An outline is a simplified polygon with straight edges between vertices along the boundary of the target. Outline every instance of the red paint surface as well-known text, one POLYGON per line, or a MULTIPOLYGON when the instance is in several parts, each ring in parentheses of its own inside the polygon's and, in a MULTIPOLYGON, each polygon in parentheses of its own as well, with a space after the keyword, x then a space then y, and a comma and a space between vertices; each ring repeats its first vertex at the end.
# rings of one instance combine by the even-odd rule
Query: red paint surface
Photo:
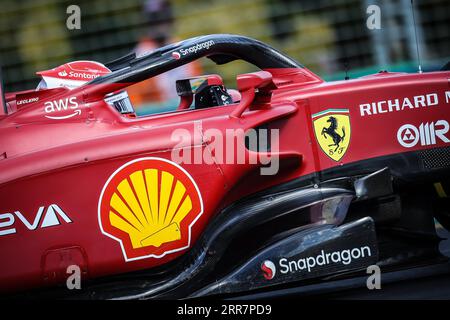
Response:
MULTIPOLYGON (((108 178, 123 164, 141 157, 157 157, 171 160, 171 150, 178 142, 170 139, 174 129, 185 129, 192 133, 192 138, 183 145, 186 150, 208 152, 208 142, 202 142, 202 133, 211 128, 224 133, 226 129, 250 129, 264 124, 280 130, 280 172, 274 176, 262 176, 256 173, 260 166, 253 164, 180 164, 196 181, 203 200, 204 211, 192 229, 191 247, 217 212, 231 202, 251 193, 318 171, 369 158, 447 145, 439 139, 435 145, 404 148, 398 143, 396 135, 399 128, 406 123, 418 126, 422 123, 440 120, 450 121, 450 104, 445 101, 445 91, 449 90, 450 71, 419 74, 380 74, 369 77, 341 82, 325 83, 305 69, 272 70, 273 79, 278 88, 273 91, 272 99, 256 102, 238 119, 228 117, 237 105, 135 118, 123 116, 103 101, 104 93, 120 89, 127 84, 93 87, 82 86, 69 92, 65 90, 50 91, 48 96, 40 92, 38 102, 23 105, 14 113, 0 119, 0 154, 6 153, 6 158, 0 160, 0 214, 20 211, 29 221, 33 220, 39 207, 57 203, 73 222, 29 231, 16 216, 14 226, 16 233, 0 236, 0 289, 7 290, 45 285, 44 270, 54 269, 42 262, 48 251, 73 247, 80 248, 85 256, 83 261, 89 277, 103 276, 159 266, 185 253, 190 249, 168 254, 161 258, 150 258, 126 262, 118 242, 102 234, 99 225, 97 208, 101 192, 108 178), (316 142, 312 125, 312 115, 326 109, 349 109, 352 133, 349 148, 341 161, 335 162, 324 154, 316 142), (359 104, 414 96, 437 92, 440 103, 435 106, 360 117, 359 104), (45 119, 44 105, 46 101, 62 99, 75 96, 82 114, 63 120, 45 119), (197 128, 194 122, 202 119, 202 128, 197 128)), ((8 103, 14 104, 15 94, 7 94, 8 103)), ((249 157, 251 152, 247 150, 245 156, 249 157)))

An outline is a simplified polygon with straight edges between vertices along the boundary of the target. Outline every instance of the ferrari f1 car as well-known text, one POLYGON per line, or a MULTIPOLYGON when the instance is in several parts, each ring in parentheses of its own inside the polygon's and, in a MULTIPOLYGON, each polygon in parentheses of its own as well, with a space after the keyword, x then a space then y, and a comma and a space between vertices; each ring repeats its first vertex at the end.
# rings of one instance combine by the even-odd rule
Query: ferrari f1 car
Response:
POLYGON ((377 265, 384 270, 406 269, 426 263, 447 261, 437 248, 440 240, 435 231, 435 219, 446 228, 450 227, 450 203, 447 197, 450 168, 450 71, 410 74, 385 71, 356 79, 326 82, 296 61, 257 40, 235 35, 206 35, 166 46, 141 57, 131 54, 106 64, 79 60, 38 74, 43 78, 37 89, 3 94, 0 122, 0 288, 4 294, 61 293, 80 298, 177 298, 233 295, 282 287, 309 285, 366 274, 367 267, 377 265), (255 66, 259 71, 236 76, 236 90, 228 89, 218 74, 176 80, 175 87, 180 100, 171 112, 138 116, 126 88, 205 56, 220 65, 239 59, 255 66), (81 278, 81 290, 67 290, 76 280, 74 276, 81 278))

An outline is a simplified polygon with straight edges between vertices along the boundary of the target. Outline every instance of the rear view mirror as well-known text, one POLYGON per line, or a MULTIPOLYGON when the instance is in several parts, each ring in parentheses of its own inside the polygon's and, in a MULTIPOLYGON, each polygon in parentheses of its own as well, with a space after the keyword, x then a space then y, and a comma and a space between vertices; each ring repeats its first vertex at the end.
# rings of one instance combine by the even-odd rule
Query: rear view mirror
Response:
POLYGON ((275 84, 273 83, 272 74, 266 71, 257 72, 239 75, 237 77, 237 85, 238 89, 241 94, 241 99, 240 103, 231 114, 230 117, 235 118, 240 118, 242 114, 250 105, 253 101, 255 97, 255 93, 256 89, 263 91, 270 91, 276 88, 275 84))
MULTIPOLYGON (((206 88, 216 87, 216 89, 221 88, 219 89, 224 90, 224 84, 222 79, 219 75, 215 74, 210 74, 212 75, 201 76, 183 79, 176 81, 176 87, 177 93, 181 100, 179 105, 177 109, 179 110, 188 109, 191 105, 193 101, 195 94, 197 98, 202 92, 206 88)), ((207 101, 212 99, 207 99, 203 103, 204 106, 213 106, 222 105, 217 101, 207 101)), ((200 107, 200 103, 196 102, 196 107, 200 107)))

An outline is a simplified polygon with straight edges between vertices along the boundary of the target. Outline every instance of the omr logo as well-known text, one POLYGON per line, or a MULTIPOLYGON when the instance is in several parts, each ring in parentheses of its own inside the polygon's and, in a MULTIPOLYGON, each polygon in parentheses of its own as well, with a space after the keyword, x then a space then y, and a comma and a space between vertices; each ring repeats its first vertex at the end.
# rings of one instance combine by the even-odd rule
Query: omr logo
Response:
POLYGON ((263 271, 263 275, 265 279, 269 280, 273 279, 276 273, 276 268, 273 262, 269 260, 265 260, 261 265, 261 270, 263 271))
POLYGON ((421 146, 436 145, 440 140, 445 143, 449 143, 450 139, 445 135, 449 132, 450 127, 449 123, 445 120, 439 120, 435 122, 425 123, 421 123, 419 127, 417 127, 411 124, 406 124, 400 127, 397 132, 397 139, 400 145, 406 148, 411 148, 415 146, 420 143, 421 146))

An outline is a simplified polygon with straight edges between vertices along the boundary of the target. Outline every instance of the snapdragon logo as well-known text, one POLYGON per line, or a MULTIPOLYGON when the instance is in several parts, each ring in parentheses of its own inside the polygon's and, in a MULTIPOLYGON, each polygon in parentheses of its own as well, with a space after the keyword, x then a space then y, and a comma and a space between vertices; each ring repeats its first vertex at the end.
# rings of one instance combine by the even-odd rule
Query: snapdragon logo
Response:
POLYGON ((338 264, 349 265, 355 260, 372 256, 371 250, 369 246, 362 247, 349 249, 327 253, 323 250, 321 250, 321 253, 316 256, 311 256, 303 258, 296 260, 289 260, 285 258, 282 258, 278 261, 280 274, 294 273, 297 272, 307 271, 308 273, 312 271, 315 267, 333 264, 338 264))
POLYGON ((265 279, 269 280, 273 279, 276 273, 276 268, 273 262, 269 260, 265 260, 261 265, 261 270, 263 271, 263 275, 265 279))
POLYGON ((207 50, 216 43, 212 40, 210 40, 205 42, 199 43, 186 49, 180 49, 180 53, 184 56, 191 53, 195 53, 198 51, 203 50, 207 50))

